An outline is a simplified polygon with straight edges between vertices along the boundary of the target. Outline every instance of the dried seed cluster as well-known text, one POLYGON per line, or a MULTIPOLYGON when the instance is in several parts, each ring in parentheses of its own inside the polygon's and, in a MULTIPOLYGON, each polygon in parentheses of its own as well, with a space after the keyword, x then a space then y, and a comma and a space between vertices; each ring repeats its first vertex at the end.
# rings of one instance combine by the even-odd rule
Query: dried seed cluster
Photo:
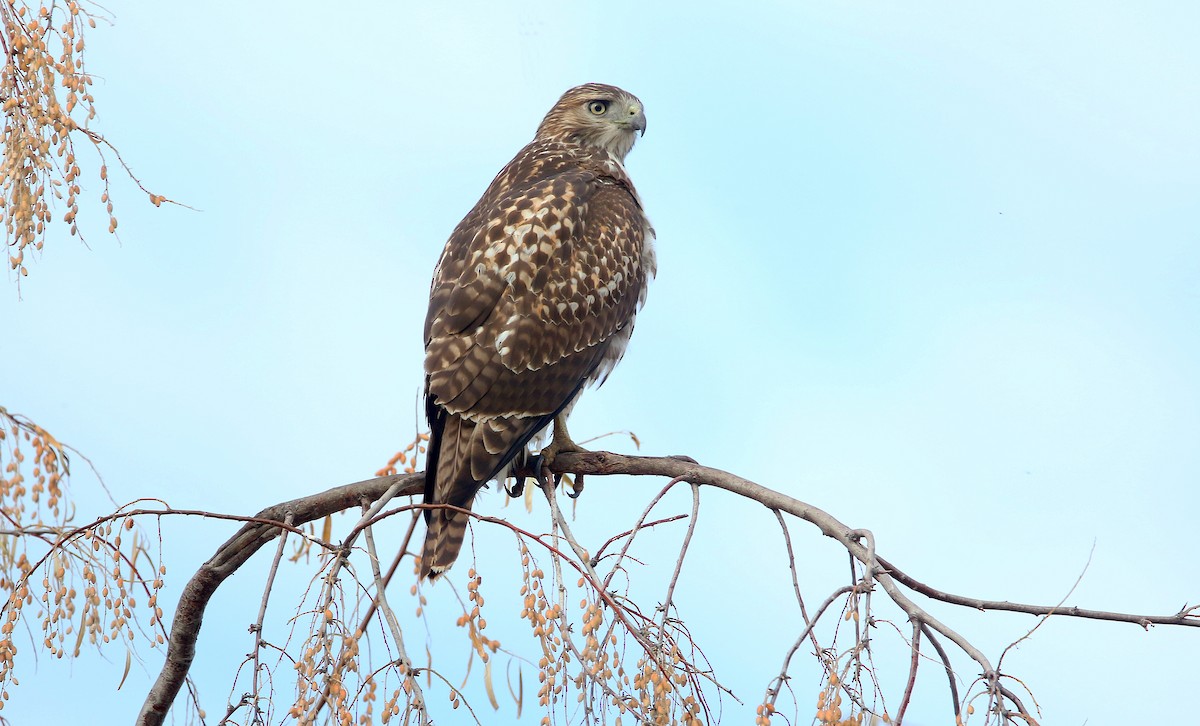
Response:
MULTIPOLYGON (((624 623, 611 612, 611 606, 581 577, 574 585, 582 594, 576 614, 567 613, 560 596, 556 601, 548 593, 543 570, 538 567, 523 541, 520 546, 523 574, 521 618, 527 620, 543 654, 539 660, 539 704, 548 711, 541 723, 550 724, 559 705, 565 710, 572 704, 581 704, 588 714, 614 713, 616 725, 625 716, 638 723, 702 725, 703 704, 695 679, 696 667, 686 659, 670 633, 641 614, 631 602, 622 600, 618 607, 626 607, 624 623), (627 670, 625 652, 631 643, 642 651, 633 669, 627 670), (641 626, 636 638, 631 636, 625 624, 636 620, 641 626), (568 699, 568 689, 573 686, 577 693, 568 699)), ((549 590, 564 593, 567 589, 555 584, 549 590)))
MULTIPOLYGON (((0 685, 16 682, 14 670, 18 648, 13 635, 18 621, 30 611, 40 630, 40 645, 57 658, 79 655, 85 642, 97 648, 117 640, 132 649, 142 628, 136 617, 139 598, 145 596, 150 615, 148 623, 153 635, 142 631, 154 647, 166 642, 158 596, 166 570, 149 550, 132 517, 118 513, 83 527, 71 527, 70 507, 64 506, 69 472, 68 458, 62 444, 38 425, 0 409, 0 462, 4 469, 0 481, 0 510, 17 535, 0 540, 0 593, 7 593, 0 613, 0 685), (32 460, 26 460, 25 447, 32 448, 32 460), (45 550, 34 554, 30 548, 45 550)), ((0 691, 0 709, 8 696, 7 688, 0 691)))
POLYGON ((470 641, 475 652, 484 663, 488 662, 491 654, 496 652, 500 647, 500 642, 486 637, 483 632, 487 624, 486 619, 482 617, 482 607, 485 601, 479 590, 483 577, 472 567, 468 572, 468 599, 472 605, 472 609, 463 613, 456 622, 458 626, 467 628, 470 641))
MULTIPOLYGON (((630 708, 643 719, 648 718, 652 723, 681 724, 688 726, 702 726, 702 706, 697 693, 683 692, 692 686, 689 676, 692 666, 683 657, 677 647, 672 646, 669 651, 659 651, 657 662, 645 656, 638 660, 638 671, 633 680, 635 697, 626 700, 626 705, 632 706, 635 701, 640 710, 630 708)), ((622 681, 628 686, 627 677, 621 673, 622 681)), ((619 704, 614 701, 613 705, 623 712, 619 704)))
POLYGON ((329 598, 312 613, 310 634, 293 666, 297 677, 297 697, 288 714, 300 723, 314 723, 317 705, 321 703, 336 724, 348 726, 354 722, 355 715, 354 706, 355 696, 347 686, 345 681, 358 671, 359 648, 361 633, 349 632, 339 615, 341 608, 336 600, 329 598))
MULTIPOLYGON (((532 629, 532 633, 544 652, 538 663, 540 687, 538 693, 539 704, 549 710, 562 694, 564 688, 560 673, 569 661, 569 656, 562 648, 562 608, 556 603, 552 605, 542 585, 545 574, 534 562, 526 545, 522 541, 520 548, 523 571, 523 583, 520 591, 523 606, 519 617, 528 621, 532 629)), ((547 717, 542 721, 549 723, 547 717)))
POLYGON ((68 460, 62 445, 50 433, 28 420, 8 413, 4 407, 0 406, 0 462, 3 466, 3 472, 0 476, 0 508, 9 522, 23 523, 34 522, 41 524, 64 524, 65 520, 60 506, 64 493, 63 489, 69 472, 68 460), (27 464, 23 444, 32 448, 33 459, 27 464), (27 488, 26 469, 32 475, 32 483, 27 488))
POLYGON ((426 443, 430 435, 426 433, 418 433, 415 439, 404 449, 398 452, 391 457, 386 465, 375 473, 377 477, 397 475, 399 466, 404 473, 416 473, 418 458, 426 452, 426 443))
MULTIPOLYGON (((0 72, 0 105, 4 118, 3 158, 0 162, 0 216, 4 223, 9 268, 27 276, 26 252, 41 250, 54 217, 52 207, 65 207, 61 220, 73 235, 83 235, 77 225, 82 174, 73 142, 81 135, 95 150, 99 156, 100 202, 106 206, 109 233, 115 233, 118 225, 111 202, 105 148, 120 157, 104 137, 88 127, 96 115, 92 76, 84 69, 85 30, 97 27, 93 11, 76 0, 32 5, 20 0, 0 0, 0 39, 5 57, 0 72)), ((156 207, 167 199, 146 189, 121 161, 121 166, 156 207)))
MULTIPOLYGON (((849 712, 843 719, 842 700, 840 685, 840 680, 837 671, 829 672, 827 680, 818 695, 817 703, 816 722, 824 726, 862 726, 864 712, 853 713, 854 708, 852 703, 849 708, 849 712)), ((884 724, 891 723, 891 719, 885 712, 881 718, 884 724)), ((768 718, 763 724, 770 723, 768 718)))
MULTIPOLYGON (((74 0, 63 5, 41 6, 36 9, 16 0, 3 0, 0 9, 6 59, 0 74, 0 94, 4 99, 4 155, 0 170, 0 203, 3 207, 10 266, 23 276, 28 274, 24 259, 27 246, 41 251, 51 219, 50 198, 64 202, 67 209, 62 221, 69 225, 72 235, 79 233, 76 224, 80 174, 71 133, 81 128, 72 116, 78 108, 86 114, 84 125, 95 116, 94 99, 90 91, 92 79, 84 70, 84 27, 95 27, 95 19, 74 0), (60 46, 57 56, 50 48, 60 46)), ((101 167, 101 177, 106 184, 102 202, 108 204, 110 233, 117 225, 108 196, 106 167, 101 167)))
MULTIPOLYGON (((358 598, 348 604, 340 581, 341 573, 355 569, 348 560, 343 567, 333 567, 343 553, 337 550, 321 549, 328 570, 320 580, 315 606, 309 610, 308 634, 294 664, 297 694, 288 715, 302 725, 329 721, 344 726, 374 724, 378 710, 378 721, 385 724, 398 715, 410 716, 424 708, 419 689, 415 685, 418 671, 391 654, 388 662, 376 670, 369 652, 362 653, 365 631, 347 626, 347 622, 360 622, 372 598, 358 598)), ((425 601, 414 586, 410 592, 423 605, 425 601)), ((291 621, 297 627, 303 619, 298 617, 291 621)), ((382 619, 382 615, 376 610, 374 617, 382 619)))

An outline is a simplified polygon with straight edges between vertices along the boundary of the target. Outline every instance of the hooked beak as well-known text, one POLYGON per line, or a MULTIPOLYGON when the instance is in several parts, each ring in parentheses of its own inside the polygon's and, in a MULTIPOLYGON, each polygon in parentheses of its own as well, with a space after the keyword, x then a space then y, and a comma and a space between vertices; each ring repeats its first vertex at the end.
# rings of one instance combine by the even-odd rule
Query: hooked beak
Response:
POLYGON ((644 136, 647 126, 646 117, 643 110, 636 106, 632 106, 630 110, 629 126, 634 130, 639 132, 641 136, 644 136))

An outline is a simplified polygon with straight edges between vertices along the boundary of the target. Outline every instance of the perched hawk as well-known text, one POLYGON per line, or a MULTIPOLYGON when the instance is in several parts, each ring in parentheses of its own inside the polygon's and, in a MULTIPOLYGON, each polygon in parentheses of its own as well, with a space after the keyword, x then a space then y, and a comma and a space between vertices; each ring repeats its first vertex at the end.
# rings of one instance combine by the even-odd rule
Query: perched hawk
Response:
MULTIPOLYGON (((654 234, 622 162, 647 124, 641 102, 630 93, 609 85, 588 84, 569 89, 543 119, 532 142, 499 172, 482 197, 453 231, 435 269, 425 327, 426 410, 430 428, 424 502, 470 508, 475 494, 487 481, 505 476, 514 457, 524 454, 527 442, 554 422, 553 442, 541 452, 546 465, 557 453, 578 450, 564 426, 567 415, 586 384, 604 381, 623 354, 655 268, 654 234)), ((469 517, 446 509, 425 510, 427 532, 421 563, 421 576, 435 578, 453 564, 461 549, 469 517)))

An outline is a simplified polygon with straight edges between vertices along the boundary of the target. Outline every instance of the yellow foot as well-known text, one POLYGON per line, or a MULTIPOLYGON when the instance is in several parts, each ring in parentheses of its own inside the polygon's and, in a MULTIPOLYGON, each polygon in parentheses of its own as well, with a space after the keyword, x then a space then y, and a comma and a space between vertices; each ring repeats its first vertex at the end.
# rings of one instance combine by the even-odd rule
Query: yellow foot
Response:
MULTIPOLYGON (((585 449, 579 446, 571 439, 565 424, 565 417, 560 416, 555 418, 554 425, 554 433, 551 443, 542 450, 539 455, 541 476, 544 481, 554 486, 558 484, 562 477, 551 472, 551 466, 558 455, 564 453, 590 453, 585 449)), ((583 492, 583 475, 576 474, 572 486, 572 492, 567 495, 575 499, 583 492)))

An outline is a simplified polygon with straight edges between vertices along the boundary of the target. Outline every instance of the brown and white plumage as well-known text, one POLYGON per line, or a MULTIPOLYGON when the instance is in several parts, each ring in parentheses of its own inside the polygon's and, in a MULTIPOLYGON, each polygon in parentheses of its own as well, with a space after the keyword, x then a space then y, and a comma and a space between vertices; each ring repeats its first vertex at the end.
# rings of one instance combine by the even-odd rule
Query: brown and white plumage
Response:
MULTIPOLYGON (((452 233, 435 270, 425 328, 426 410, 431 430, 424 502, 470 508, 475 494, 488 481, 501 476, 534 436, 556 421, 552 451, 573 448, 565 429, 565 416, 585 385, 603 381, 623 354, 655 266, 653 232, 622 162, 646 124, 642 104, 634 95, 609 85, 587 84, 568 90, 545 116, 533 141, 499 172, 481 198, 452 233)), ((425 511, 428 530, 421 563, 421 576, 435 577, 456 561, 469 517, 443 508, 425 511)))

